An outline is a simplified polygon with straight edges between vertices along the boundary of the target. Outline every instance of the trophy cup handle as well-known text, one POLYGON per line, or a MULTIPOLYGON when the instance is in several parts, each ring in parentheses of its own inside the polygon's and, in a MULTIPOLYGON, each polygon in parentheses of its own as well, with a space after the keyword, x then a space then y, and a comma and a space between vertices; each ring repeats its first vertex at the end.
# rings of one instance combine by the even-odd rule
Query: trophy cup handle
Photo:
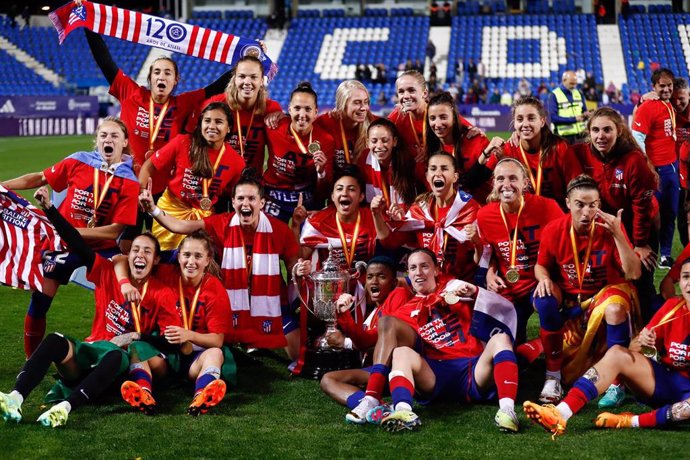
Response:
MULTIPOLYGON (((302 283, 306 290, 306 300, 302 297, 300 284, 298 281, 298 277, 295 272, 295 267, 293 267, 292 273, 293 283, 296 289, 298 298, 302 304, 307 310, 313 314, 315 314, 313 310, 309 307, 310 293, 309 284, 306 279, 302 279, 302 283)), ((307 274, 304 278, 310 277, 307 274)))

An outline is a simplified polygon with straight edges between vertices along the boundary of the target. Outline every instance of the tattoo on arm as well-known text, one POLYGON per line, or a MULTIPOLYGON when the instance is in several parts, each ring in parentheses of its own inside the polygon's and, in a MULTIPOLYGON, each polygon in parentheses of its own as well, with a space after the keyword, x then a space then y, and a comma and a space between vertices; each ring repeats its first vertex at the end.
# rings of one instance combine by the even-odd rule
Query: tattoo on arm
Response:
POLYGON ((598 372, 595 367, 590 367, 583 376, 584 378, 589 380, 594 384, 596 384, 600 379, 600 377, 598 372))

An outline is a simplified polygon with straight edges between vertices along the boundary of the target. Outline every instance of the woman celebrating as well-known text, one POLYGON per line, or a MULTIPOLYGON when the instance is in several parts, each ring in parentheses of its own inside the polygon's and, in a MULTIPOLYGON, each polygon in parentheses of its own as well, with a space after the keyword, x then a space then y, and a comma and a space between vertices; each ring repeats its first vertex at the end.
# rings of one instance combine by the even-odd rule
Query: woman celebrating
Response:
POLYGON ((333 135, 335 146, 334 150, 336 167, 341 168, 347 164, 358 164, 358 159, 367 147, 366 135, 370 121, 374 118, 369 109, 370 105, 370 99, 369 92, 363 84, 356 80, 344 80, 337 88, 335 98, 335 107, 332 111, 322 114, 316 119, 315 124, 333 135))
MULTIPOLYGON (((266 125, 264 121, 265 117, 284 116, 280 104, 268 98, 263 76, 263 68, 260 60, 254 56, 246 55, 238 60, 232 71, 231 77, 224 94, 219 94, 208 99, 205 103, 216 102, 222 102, 228 105, 233 115, 228 137, 230 145, 241 155, 247 165, 259 172, 263 171, 266 140, 266 125)), ((187 123, 188 132, 194 131, 196 116, 187 123)))
MULTIPOLYGON (((201 113, 193 135, 179 135, 145 162, 139 175, 141 189, 148 188, 149 178, 156 175, 156 171, 176 171, 165 192, 158 201, 159 207, 167 213, 182 220, 199 220, 212 214, 212 207, 221 195, 230 195, 244 168, 244 161, 225 140, 228 132, 231 115, 226 105, 217 101, 205 107, 201 113)), ((154 223, 153 232, 158 238, 163 250, 172 250, 178 247, 183 236, 167 231, 154 223)), ((157 190, 154 182, 152 191, 157 190)))
POLYGON ((555 403, 561 399, 561 370, 565 381, 571 381, 592 363, 594 358, 603 355, 603 350, 618 345, 627 346, 630 339, 630 331, 634 329, 640 316, 636 290, 630 281, 639 278, 642 264, 634 251, 621 224, 622 209, 614 216, 600 210, 600 196, 596 181, 587 175, 580 175, 569 183, 566 202, 570 212, 546 226, 542 234, 535 274, 538 283, 534 295, 534 306, 539 315, 546 362, 546 381, 539 400, 545 403, 555 403), (596 339, 602 321, 606 324, 605 341, 596 339), (561 312, 562 307, 571 320, 565 324, 561 312), (584 321, 587 327, 583 332, 584 321))
MULTIPOLYGON (((116 241, 126 226, 135 224, 137 208, 136 201, 137 189, 136 178, 132 169, 132 161, 128 153, 129 140, 127 128, 121 120, 109 116, 96 129, 95 150, 88 152, 76 152, 50 168, 2 182, 3 186, 15 190, 31 189, 48 184, 57 192, 66 191, 66 197, 59 207, 59 211, 80 233, 90 247, 106 258, 119 252, 116 241)), ((43 292, 33 291, 25 321, 24 347, 27 358, 36 349, 44 335, 46 327, 46 316, 60 284, 66 284, 74 270, 84 265, 84 261, 72 250, 64 252, 46 252, 44 256, 44 275, 43 292)))
POLYGON ((455 188, 459 176, 454 157, 443 151, 431 155, 428 161, 426 180, 431 191, 419 197, 407 213, 403 221, 392 219, 390 225, 396 229, 393 233, 384 219, 385 206, 382 197, 377 197, 370 203, 378 237, 386 248, 395 248, 405 244, 415 247, 427 248, 436 254, 438 264, 442 272, 464 280, 473 280, 477 266, 474 260, 475 249, 468 231, 470 224, 474 223, 480 206, 471 196, 455 188))
POLYGON ((161 331, 168 343, 182 348, 180 353, 161 354, 162 349, 145 344, 134 343, 130 347, 130 380, 122 384, 121 391, 123 399, 132 406, 146 413, 153 411, 156 403, 152 395, 153 378, 160 378, 172 371, 196 382, 194 397, 188 409, 188 413, 195 416, 205 412, 223 399, 227 386, 220 376, 233 382, 235 368, 232 354, 221 349, 225 340, 231 334, 231 312, 228 297, 218 277, 220 269, 213 259, 214 255, 212 239, 204 232, 199 230, 185 237, 178 250, 178 266, 161 266, 156 275, 177 293, 177 310, 183 326, 169 326, 161 331))
MULTIPOLYGON (((234 212, 210 215, 201 220, 179 220, 164 213, 154 205, 150 191, 143 191, 140 197, 141 206, 150 213, 158 223, 170 231, 179 234, 190 234, 198 230, 206 230, 213 239, 216 247, 222 248, 221 273, 224 286, 229 295, 233 314, 233 341, 253 348, 276 348, 285 346, 286 338, 288 342, 288 355, 292 358, 296 357, 299 341, 297 326, 284 322, 288 326, 281 327, 281 315, 283 310, 287 311, 287 301, 286 286, 279 270, 281 259, 290 274, 299 257, 300 248, 294 235, 285 223, 262 212, 265 201, 262 187, 247 168, 233 190, 232 201, 234 212)), ((296 273, 301 276, 310 272, 308 271, 296 273)))
MULTIPOLYGON (((141 86, 124 74, 114 61, 104 41, 99 35, 85 29, 86 38, 94 58, 110 86, 109 93, 121 103, 121 117, 133 134, 131 141, 136 171, 156 151, 176 137, 182 130, 185 120, 205 99, 222 92, 229 80, 231 74, 229 70, 217 80, 204 88, 176 95, 172 94, 180 78, 177 63, 170 58, 163 56, 156 59, 150 66, 147 80, 149 88, 141 86)), ((160 170, 153 178, 154 194, 160 194, 165 188, 170 178, 169 170, 160 170)))
POLYGON ((477 211, 477 233, 483 245, 488 245, 494 256, 487 272, 487 289, 498 293, 511 301, 515 305, 518 321, 516 343, 521 345, 526 339, 527 322, 533 311, 531 296, 537 283, 534 273, 542 231, 547 224, 563 215, 558 205, 554 200, 524 192, 529 188, 528 174, 523 164, 514 158, 506 158, 499 161, 494 170, 493 190, 489 198, 489 204, 477 211))
POLYGON ((416 194, 414 183, 414 160, 408 154, 403 140, 399 137, 397 129, 389 119, 380 118, 371 122, 367 131, 368 153, 360 158, 360 167, 363 173, 366 186, 366 200, 371 203, 376 196, 382 196, 389 215, 405 212, 414 201, 416 194))
POLYGON ((334 138, 325 130, 313 124, 318 111, 317 95, 309 82, 300 82, 292 92, 288 109, 290 118, 281 120, 276 130, 268 130, 268 165, 263 177, 263 181, 268 195, 265 212, 286 222, 290 219, 301 196, 303 205, 309 210, 320 209, 329 192, 333 172, 334 138))
POLYGON ((555 435, 563 434, 570 417, 581 410, 587 403, 605 391, 614 380, 622 380, 637 396, 644 403, 658 409, 654 412, 635 416, 631 414, 600 414, 595 421, 596 426, 612 428, 633 427, 650 427, 689 418, 687 400, 690 396, 690 362, 686 357, 685 343, 690 332, 690 260, 685 260, 682 265, 680 283, 681 296, 668 299, 647 325, 632 342, 630 348, 618 345, 609 349, 601 360, 588 369, 575 383, 563 401, 556 406, 549 405, 543 406, 527 401, 523 405, 527 416, 555 435))
MULTIPOLYGON (((514 103, 512 109, 513 123, 518 140, 517 145, 507 143, 503 145, 504 156, 518 159, 528 168, 531 190, 534 194, 544 196, 556 200, 561 208, 565 210, 565 192, 569 181, 583 172, 580 162, 567 142, 551 132, 547 120, 547 114, 543 104, 538 98, 527 96, 519 99, 514 103)), ((491 160, 488 165, 491 169, 497 160, 491 160)))
POLYGON ((97 254, 86 243, 77 230, 55 209, 50 201, 48 190, 43 186, 36 192, 35 196, 60 235, 80 257, 87 269, 87 278, 95 284, 95 311, 91 333, 84 342, 56 333, 48 335, 29 358, 18 375, 13 391, 8 394, 0 393, 0 413, 5 421, 21 422, 22 416, 21 404, 45 376, 51 364, 55 364, 61 380, 49 394, 52 402, 61 401, 42 414, 37 421, 44 426, 57 427, 66 424, 71 411, 95 399, 107 389, 119 375, 125 371, 128 361, 126 352, 120 348, 128 345, 134 340, 158 340, 150 333, 179 325, 180 321, 174 309, 175 297, 167 286, 149 275, 159 259, 159 249, 156 239, 150 234, 143 234, 135 238, 125 264, 122 284, 139 287, 145 294, 138 302, 130 302, 120 293, 112 261, 97 254))
POLYGON ((622 220, 626 230, 643 265, 642 277, 636 282, 644 318, 651 318, 654 312, 654 269, 656 265, 656 255, 653 249, 657 244, 659 234, 653 222, 658 218, 658 204, 654 196, 657 186, 657 174, 640 150, 625 121, 619 113, 609 107, 602 107, 594 112, 587 123, 588 142, 574 146, 585 171, 598 183, 601 194, 601 207, 605 212, 612 213, 623 208, 622 220))
POLYGON ((459 172, 461 173, 459 187, 470 194, 480 203, 485 203, 487 197, 491 191, 491 185, 489 180, 491 176, 491 170, 486 167, 486 163, 494 149, 503 145, 503 140, 497 136, 491 142, 482 134, 467 138, 469 130, 467 126, 461 124, 452 95, 446 92, 442 92, 431 97, 428 104, 426 129, 427 147, 429 152, 445 151, 455 157, 459 172))

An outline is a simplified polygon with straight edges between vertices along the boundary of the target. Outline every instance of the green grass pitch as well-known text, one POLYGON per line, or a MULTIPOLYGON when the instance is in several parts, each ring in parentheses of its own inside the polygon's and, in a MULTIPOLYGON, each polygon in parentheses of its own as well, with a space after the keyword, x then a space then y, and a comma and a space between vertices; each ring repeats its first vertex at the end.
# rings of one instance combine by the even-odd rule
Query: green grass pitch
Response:
MULTIPOLYGON (((599 431, 590 423, 598 411, 593 403, 570 422, 566 435, 554 441, 540 428, 531 425, 518 409, 523 428, 518 435, 504 435, 492 425, 496 405, 463 406, 439 404, 417 410, 424 424, 417 433, 390 434, 369 426, 347 426, 344 421, 346 411, 321 393, 316 382, 289 377, 285 356, 280 352, 240 364, 238 387, 230 389, 224 401, 208 415, 193 418, 184 414, 191 397, 191 387, 178 387, 156 393, 160 414, 152 418, 133 412, 119 398, 119 393, 108 396, 98 404, 85 407, 71 414, 68 425, 56 430, 43 428, 33 421, 42 413, 41 400, 53 380, 52 372, 23 405, 24 421, 18 425, 0 424, 0 458, 72 458, 91 459, 108 458, 384 458, 397 457, 405 459, 438 458, 687 458, 688 426, 666 430, 632 431, 599 431)), ((92 137, 22 138, 0 139, 0 180, 43 169, 76 150, 88 150, 92 144, 92 137)), ((22 341, 23 319, 29 299, 29 293, 0 286, 0 391, 9 391, 24 360, 22 341)), ((48 317, 48 331, 58 331, 84 338, 89 332, 93 310, 93 300, 90 292, 74 286, 67 286, 59 291, 48 317)), ((538 366, 521 374, 519 401, 537 396, 542 384, 543 368, 538 366)), ((630 400, 621 410, 641 412, 647 408, 630 400)), ((530 328, 534 334, 537 325, 533 317, 530 328)))

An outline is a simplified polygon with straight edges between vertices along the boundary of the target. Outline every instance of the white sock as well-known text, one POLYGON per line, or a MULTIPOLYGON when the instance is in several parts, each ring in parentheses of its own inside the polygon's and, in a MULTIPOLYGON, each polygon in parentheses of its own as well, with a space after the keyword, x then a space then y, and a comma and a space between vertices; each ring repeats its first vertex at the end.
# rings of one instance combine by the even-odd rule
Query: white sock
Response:
POLYGON ((9 393, 9 396, 15 399, 19 404, 20 405, 23 403, 24 399, 23 395, 14 389, 13 391, 9 393))
POLYGON ((567 421, 568 419, 572 417, 573 413, 571 409, 565 402, 560 402, 556 407, 556 408, 564 419, 567 421))
POLYGON ((631 424, 633 428, 639 428, 639 417, 638 415, 634 415, 631 420, 631 424))
POLYGON ((410 411, 413 409, 412 408, 409 403, 405 402, 398 402, 397 404, 396 402, 394 409, 395 411, 404 410, 410 411))
POLYGON ((362 402, 366 401, 371 404, 378 405, 379 403, 379 401, 374 397, 369 395, 365 395, 363 399, 362 398, 362 402))
POLYGON ((547 370, 545 376, 546 374, 546 378, 551 378, 560 381, 561 379, 561 371, 549 371, 547 370))
POLYGON ((500 398, 499 401, 499 407, 502 411, 507 412, 514 412, 514 400, 511 398, 500 398))
POLYGON ((63 401, 52 407, 60 407, 64 408, 67 412, 68 413, 70 413, 71 409, 71 404, 67 401, 63 401))

